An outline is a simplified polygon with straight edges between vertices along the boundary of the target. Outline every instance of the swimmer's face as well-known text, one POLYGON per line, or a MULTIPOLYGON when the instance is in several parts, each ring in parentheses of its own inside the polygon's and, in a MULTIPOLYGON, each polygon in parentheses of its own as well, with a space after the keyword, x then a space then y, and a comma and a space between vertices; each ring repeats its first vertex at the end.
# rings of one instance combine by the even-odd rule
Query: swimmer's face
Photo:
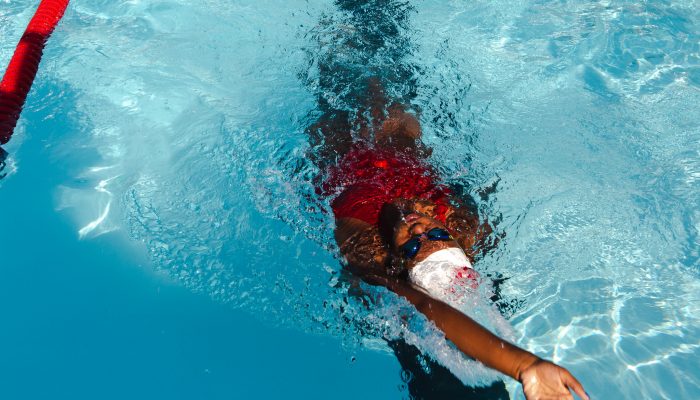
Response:
MULTIPOLYGON (((406 215, 395 225, 392 246, 395 253, 401 255, 401 246, 414 237, 419 236, 434 228, 447 229, 441 222, 427 215, 418 212, 414 212, 406 215)), ((436 251, 452 247, 459 247, 458 243, 454 240, 448 240, 444 241, 440 240, 433 241, 423 237, 421 241, 420 249, 414 258, 406 260, 406 267, 410 269, 418 262, 423 260, 436 251)))

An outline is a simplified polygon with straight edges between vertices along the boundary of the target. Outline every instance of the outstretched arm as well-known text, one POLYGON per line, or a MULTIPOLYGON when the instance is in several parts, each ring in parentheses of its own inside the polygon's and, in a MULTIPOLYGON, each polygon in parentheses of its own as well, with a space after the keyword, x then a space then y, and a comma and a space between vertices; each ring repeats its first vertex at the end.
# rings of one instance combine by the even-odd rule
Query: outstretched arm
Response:
POLYGON ((580 383, 565 369, 543 359, 496 336, 472 319, 445 303, 431 297, 402 280, 372 275, 365 279, 371 283, 383 285, 399 295, 404 297, 439 328, 461 351, 486 365, 503 373, 521 382, 527 399, 574 399, 568 390, 572 390, 582 399, 589 399, 580 383))

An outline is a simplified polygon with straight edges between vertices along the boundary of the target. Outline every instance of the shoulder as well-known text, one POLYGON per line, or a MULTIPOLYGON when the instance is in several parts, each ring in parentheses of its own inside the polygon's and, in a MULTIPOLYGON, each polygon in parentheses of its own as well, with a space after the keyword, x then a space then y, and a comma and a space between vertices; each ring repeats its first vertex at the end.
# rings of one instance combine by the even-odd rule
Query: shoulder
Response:
POLYGON ((336 227, 334 233, 336 243, 340 246, 357 233, 371 230, 372 225, 360 219, 349 217, 344 217, 336 219, 336 227))
POLYGON ((335 238, 340 250, 348 265, 351 269, 362 274, 370 272, 384 274, 386 271, 386 264, 388 260, 388 252, 377 227, 361 220, 353 218, 339 218, 336 222, 335 238))

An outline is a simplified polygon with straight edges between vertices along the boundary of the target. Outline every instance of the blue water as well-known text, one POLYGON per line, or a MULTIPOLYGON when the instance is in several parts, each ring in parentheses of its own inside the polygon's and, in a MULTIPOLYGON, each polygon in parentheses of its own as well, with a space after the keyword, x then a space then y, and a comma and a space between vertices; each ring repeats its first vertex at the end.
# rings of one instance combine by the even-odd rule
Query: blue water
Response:
MULTIPOLYGON (((7 398, 140 398, 355 397, 398 398, 407 396, 397 361, 375 337, 387 331, 362 329, 362 321, 390 321, 384 312, 345 303, 326 202, 315 199, 306 128, 320 116, 319 97, 338 108, 352 108, 340 91, 325 91, 318 68, 330 57, 361 77, 377 70, 390 77, 387 91, 419 108, 426 143, 435 149, 431 159, 448 182, 466 186, 502 238, 498 248, 476 264, 478 271, 509 276, 501 291, 504 299, 521 305, 509 317, 523 347, 563 364, 578 376, 594 399, 694 399, 700 397, 700 203, 700 8, 698 2, 472 2, 454 1, 388 2, 385 18, 393 18, 399 35, 371 58, 343 41, 361 30, 331 2, 194 1, 74 1, 52 38, 15 137, 5 148, 11 154, 0 185, 0 272, 0 396, 7 398)), ((0 5, 0 65, 5 65, 36 4, 19 1, 0 5)), ((435 336, 429 330, 418 333, 428 355, 438 357, 435 336)), ((522 398, 516 383, 506 381, 512 398, 522 398)))

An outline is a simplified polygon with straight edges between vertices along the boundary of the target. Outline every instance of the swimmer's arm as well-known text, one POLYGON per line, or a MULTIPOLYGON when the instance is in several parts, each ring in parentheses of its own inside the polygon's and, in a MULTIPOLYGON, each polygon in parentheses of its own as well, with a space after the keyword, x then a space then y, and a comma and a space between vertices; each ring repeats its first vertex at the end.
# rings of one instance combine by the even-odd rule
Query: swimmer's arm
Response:
POLYGON ((515 379, 519 379, 522 371, 539 360, 537 356, 509 343, 493 334, 475 321, 469 317, 445 303, 429 296, 421 291, 402 281, 390 279, 387 288, 404 297, 439 328, 462 352, 499 371, 515 379))
POLYGON ((380 283, 397 294, 404 297, 439 328, 461 351, 489 367, 497 370, 521 382, 527 398, 551 398, 571 398, 558 396, 569 396, 569 388, 574 390, 582 399, 589 399, 580 383, 565 369, 547 361, 496 336, 472 319, 445 303, 431 297, 402 280, 382 277, 369 277, 369 283, 380 283))

